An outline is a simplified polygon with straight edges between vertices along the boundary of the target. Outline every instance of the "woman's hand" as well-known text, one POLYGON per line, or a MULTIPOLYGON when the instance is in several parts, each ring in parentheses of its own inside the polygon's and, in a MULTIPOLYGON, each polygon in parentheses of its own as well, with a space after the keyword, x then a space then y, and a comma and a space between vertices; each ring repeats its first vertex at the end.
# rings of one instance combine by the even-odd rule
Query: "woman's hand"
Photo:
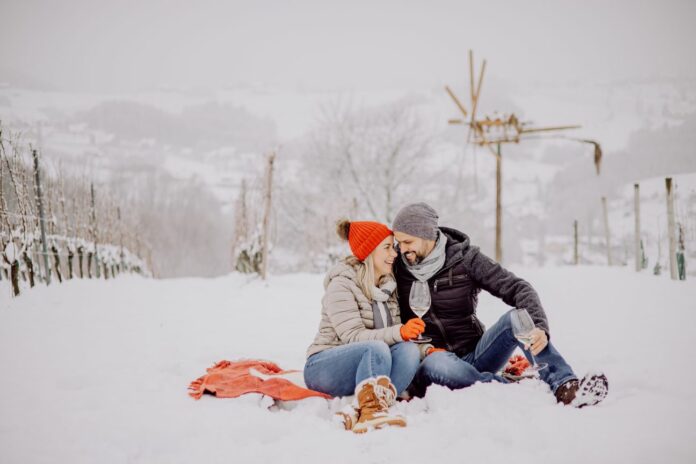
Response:
POLYGON ((400 329, 400 333, 403 340, 406 341, 417 338, 424 331, 425 327, 425 323, 422 319, 418 318, 414 318, 406 322, 400 329))

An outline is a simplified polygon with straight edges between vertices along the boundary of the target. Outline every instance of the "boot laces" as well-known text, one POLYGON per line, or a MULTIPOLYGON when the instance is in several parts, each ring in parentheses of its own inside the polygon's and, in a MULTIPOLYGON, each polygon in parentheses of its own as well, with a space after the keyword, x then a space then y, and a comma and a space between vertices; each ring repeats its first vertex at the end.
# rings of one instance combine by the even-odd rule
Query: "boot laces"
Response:
POLYGON ((387 409, 394 403, 395 399, 395 394, 393 389, 379 384, 374 384, 374 391, 376 395, 380 405, 383 409, 387 409))

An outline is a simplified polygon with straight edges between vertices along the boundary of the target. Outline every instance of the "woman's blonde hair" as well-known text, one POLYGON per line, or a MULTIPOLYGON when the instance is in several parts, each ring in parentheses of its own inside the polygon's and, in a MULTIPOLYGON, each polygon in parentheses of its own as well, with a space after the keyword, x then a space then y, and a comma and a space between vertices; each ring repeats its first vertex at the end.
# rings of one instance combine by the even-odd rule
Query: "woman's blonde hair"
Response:
MULTIPOLYGON (((343 262, 351 266, 356 270, 358 286, 369 300, 373 300, 373 295, 372 290, 375 281, 374 270, 374 250, 361 262, 356 256, 352 255, 345 257, 343 262)), ((340 238, 347 241, 350 227, 350 221, 346 219, 342 219, 337 222, 337 233, 340 238)), ((394 280, 394 275, 390 273, 381 277, 377 286, 381 285, 388 280, 394 280)))

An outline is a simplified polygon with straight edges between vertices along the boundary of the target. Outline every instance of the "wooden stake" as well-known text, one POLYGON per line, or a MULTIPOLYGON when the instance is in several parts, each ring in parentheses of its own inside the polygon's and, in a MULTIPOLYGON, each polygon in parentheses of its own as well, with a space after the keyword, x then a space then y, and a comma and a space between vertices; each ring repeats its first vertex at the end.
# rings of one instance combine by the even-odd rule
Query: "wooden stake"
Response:
POLYGON ((272 202, 272 186, 273 166, 275 158, 275 152, 271 152, 268 159, 266 178, 265 207, 263 223, 262 252, 262 262, 261 277, 265 280, 267 276, 268 260, 268 245, 269 225, 272 202))
POLYGON ((635 227, 634 247, 635 249, 635 268, 636 272, 640 272, 642 268, 641 236, 640 219, 640 200, 639 185, 637 182, 634 186, 634 205, 635 227))
POLYGON ((677 272, 676 249, 676 243, 674 209, 673 187, 672 178, 666 178, 667 202, 668 233, 669 245, 669 254, 670 274, 671 280, 677 280, 678 277, 677 272))
POLYGON ((502 264, 502 188, 502 167, 501 144, 497 143, 496 170, 496 246, 496 261, 502 264))
POLYGON ((45 273, 46 284, 49 285, 51 281, 51 275, 48 260, 48 250, 45 231, 45 221, 43 201, 40 180, 40 170, 37 150, 33 150, 32 152, 34 163, 34 170, 38 205, 40 220, 41 239, 45 273))
POLYGON ((579 264, 578 241, 578 221, 574 219, 574 264, 577 265, 579 264))
POLYGON ((604 223, 605 235, 605 240, 607 252, 608 265, 611 266, 613 265, 612 258, 611 247, 610 232, 608 218, 608 214, 606 196, 601 198, 603 210, 604 223))
POLYGON ((123 241, 124 243, 123 236, 123 225, 121 221, 121 212, 120 207, 117 207, 117 214, 119 234, 120 247, 119 258, 120 268, 123 269, 124 265, 124 248, 123 241))
POLYGON ((473 103, 475 99, 476 92, 474 78, 473 52, 470 48, 469 53, 469 62, 470 84, 470 100, 473 106, 473 103))
POLYGON ((92 226, 93 239, 94 245, 94 252, 95 274, 96 278, 100 278, 100 271, 98 254, 97 243, 97 222, 96 218, 95 197, 94 188, 93 183, 90 184, 91 192, 92 226))

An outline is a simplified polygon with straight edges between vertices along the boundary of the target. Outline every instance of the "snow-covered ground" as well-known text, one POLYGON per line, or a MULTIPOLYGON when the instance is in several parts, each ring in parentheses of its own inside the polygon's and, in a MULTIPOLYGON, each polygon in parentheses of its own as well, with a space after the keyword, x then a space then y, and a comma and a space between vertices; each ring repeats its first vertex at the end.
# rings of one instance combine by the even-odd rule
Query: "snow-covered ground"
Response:
MULTIPOLYGON (((696 287, 693 280, 678 282, 644 273, 638 275, 625 268, 587 267, 516 269, 537 287, 549 316, 553 341, 580 375, 591 369, 604 369, 610 380, 610 395, 600 406, 578 410, 557 405, 545 385, 532 381, 513 385, 481 384, 456 392, 432 386, 425 399, 397 405, 408 418, 408 428, 384 430, 359 436, 337 429, 329 419, 341 402, 312 399, 268 409, 272 402, 255 394, 232 400, 205 396, 198 402, 187 396, 187 385, 216 361, 250 357, 271 359, 286 368, 303 368, 304 353, 318 326, 322 275, 297 274, 273 277, 266 283, 236 274, 216 279, 151 280, 133 276, 106 281, 75 281, 29 291, 12 300, 4 280, 0 285, 0 463, 53 463, 300 462, 304 463, 423 462, 587 463, 592 462, 696 462, 696 370, 693 365, 693 332, 696 325, 696 287)), ((486 324, 495 321, 506 309, 503 303, 483 293, 478 311, 486 324)))

